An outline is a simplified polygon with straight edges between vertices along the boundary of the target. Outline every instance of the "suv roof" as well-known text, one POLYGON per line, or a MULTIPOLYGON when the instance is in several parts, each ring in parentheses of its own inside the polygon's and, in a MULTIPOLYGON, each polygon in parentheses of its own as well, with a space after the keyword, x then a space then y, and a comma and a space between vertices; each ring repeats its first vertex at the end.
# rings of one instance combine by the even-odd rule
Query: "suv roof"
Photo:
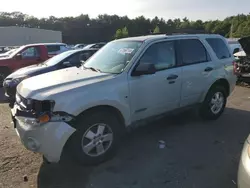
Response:
POLYGON ((221 38, 222 36, 218 34, 180 34, 168 35, 164 34, 161 34, 157 35, 148 35, 144 36, 132 37, 120 39, 117 40, 126 41, 146 41, 148 42, 161 39, 174 38, 172 39, 177 38, 175 39, 182 38, 188 38, 192 37, 205 38, 215 37, 219 37, 221 38))

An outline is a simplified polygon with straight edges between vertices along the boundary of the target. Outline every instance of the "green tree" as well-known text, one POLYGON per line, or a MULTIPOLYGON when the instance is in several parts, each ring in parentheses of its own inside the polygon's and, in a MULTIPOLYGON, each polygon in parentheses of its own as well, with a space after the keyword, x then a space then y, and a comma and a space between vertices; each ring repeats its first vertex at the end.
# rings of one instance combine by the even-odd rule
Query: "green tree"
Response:
POLYGON ((122 29, 122 37, 125 38, 129 36, 128 30, 126 26, 122 29))
POLYGON ((115 39, 118 39, 123 38, 123 34, 121 29, 118 29, 115 34, 115 39))
POLYGON ((154 33, 160 33, 160 29, 159 26, 156 26, 153 32, 154 33))
POLYGON ((241 14, 228 17, 223 20, 210 20, 206 21, 198 20, 189 20, 186 16, 183 20, 178 18, 165 20, 161 18, 156 17, 152 19, 145 18, 143 15, 130 20, 127 16, 109 15, 105 14, 99 15, 95 18, 91 18, 87 15, 82 14, 75 17, 57 17, 53 16, 46 18, 38 18, 19 12, 0 12, 0 27, 5 26, 12 26, 29 27, 52 30, 57 30, 62 32, 62 36, 63 42, 70 44, 83 43, 107 42, 115 38, 121 38, 131 36, 135 36, 146 35, 150 33, 152 28, 156 28, 152 31, 155 33, 170 33, 176 30, 204 30, 211 33, 218 33, 228 38, 232 32, 232 37, 244 37, 250 35, 250 14, 241 14))

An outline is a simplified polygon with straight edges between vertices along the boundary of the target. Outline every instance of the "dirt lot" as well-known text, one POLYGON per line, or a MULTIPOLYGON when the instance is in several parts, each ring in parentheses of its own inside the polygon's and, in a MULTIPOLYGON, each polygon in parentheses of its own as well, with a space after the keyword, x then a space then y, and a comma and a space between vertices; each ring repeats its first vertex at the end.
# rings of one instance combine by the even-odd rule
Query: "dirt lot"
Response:
POLYGON ((53 165, 42 164, 42 160, 40 154, 35 154, 24 149, 15 133, 9 117, 10 113, 7 104, 0 104, 0 187, 3 188, 17 187, 60 188, 142 188, 234 188, 236 180, 238 162, 244 141, 250 132, 250 89, 241 87, 237 87, 233 94, 230 98, 225 112, 221 118, 216 121, 210 122, 204 122, 195 116, 187 113, 168 119, 162 120, 140 128, 128 135, 115 158, 101 165, 94 167, 81 167, 71 164, 51 164, 53 165), (159 140, 163 140, 167 143, 165 149, 160 149, 158 145, 159 140), (23 180, 23 175, 27 175, 28 181, 23 180))

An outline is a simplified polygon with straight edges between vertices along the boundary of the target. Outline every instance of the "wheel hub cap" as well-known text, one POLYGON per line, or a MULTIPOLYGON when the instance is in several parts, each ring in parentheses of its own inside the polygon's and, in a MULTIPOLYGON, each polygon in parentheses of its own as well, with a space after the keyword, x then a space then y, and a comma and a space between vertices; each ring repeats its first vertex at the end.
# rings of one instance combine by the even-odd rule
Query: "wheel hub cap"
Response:
POLYGON ((212 98, 210 104, 212 113, 217 114, 221 111, 224 103, 224 97, 222 93, 220 92, 216 92, 212 98))
POLYGON ((82 149, 84 153, 90 156, 95 157, 100 155, 104 153, 108 150, 112 143, 113 139, 113 133, 111 129, 107 124, 99 123, 91 126, 84 134, 82 138, 82 149))

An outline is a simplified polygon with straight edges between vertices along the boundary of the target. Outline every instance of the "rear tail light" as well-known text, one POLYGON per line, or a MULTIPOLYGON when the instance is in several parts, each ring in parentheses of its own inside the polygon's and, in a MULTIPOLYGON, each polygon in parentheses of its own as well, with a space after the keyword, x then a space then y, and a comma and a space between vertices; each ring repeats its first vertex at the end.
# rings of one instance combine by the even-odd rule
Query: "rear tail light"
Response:
POLYGON ((235 61, 231 64, 233 64, 233 73, 236 74, 237 70, 237 65, 235 61))

